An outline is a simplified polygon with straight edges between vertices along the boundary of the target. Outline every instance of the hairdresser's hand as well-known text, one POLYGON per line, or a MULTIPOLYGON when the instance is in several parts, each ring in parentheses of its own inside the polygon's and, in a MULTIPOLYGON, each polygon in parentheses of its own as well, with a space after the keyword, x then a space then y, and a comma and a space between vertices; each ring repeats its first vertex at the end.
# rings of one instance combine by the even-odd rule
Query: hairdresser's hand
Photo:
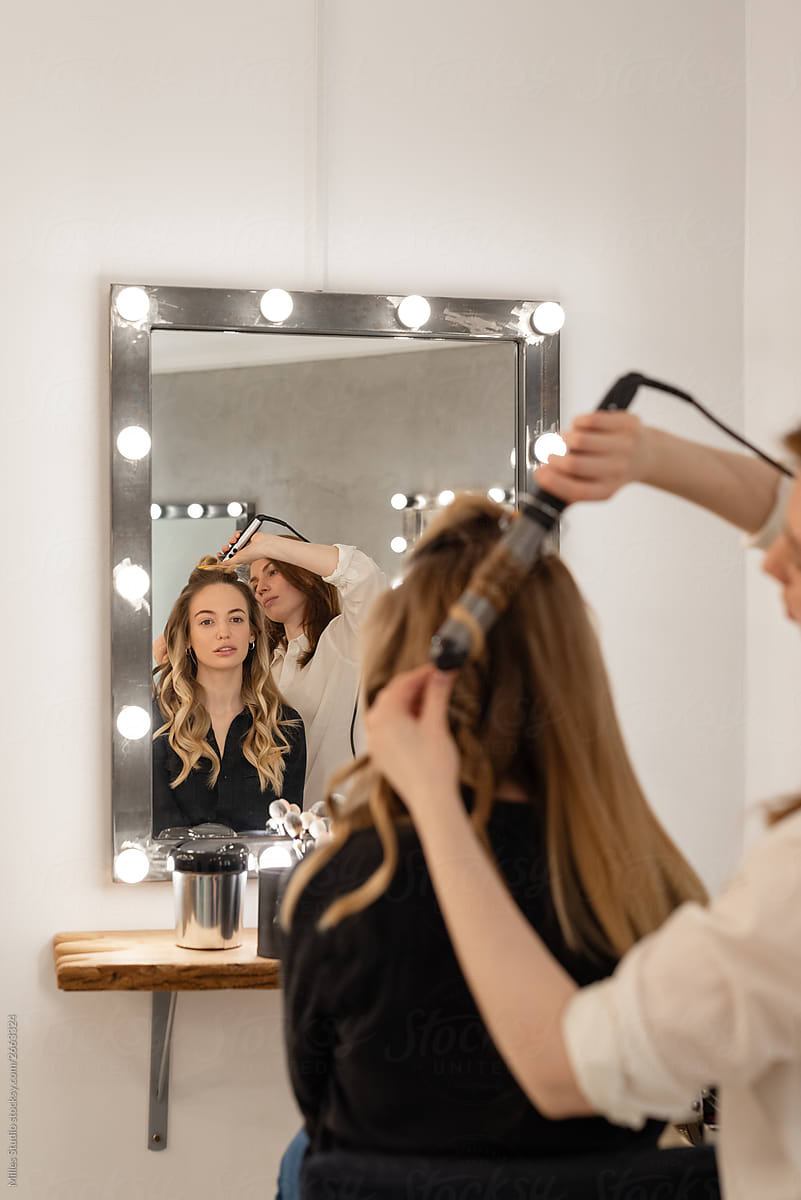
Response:
POLYGON ((168 653, 165 635, 161 633, 154 642, 152 646, 152 652, 154 660, 157 665, 161 666, 167 663, 168 659, 168 653))
MULTIPOLYGON (((232 557, 229 561, 232 566, 248 565, 259 559, 267 558, 271 559, 276 553, 276 542, 280 548, 277 535, 258 531, 249 540, 245 546, 232 557)), ((220 550, 217 557, 222 559, 239 537, 239 532, 235 532, 220 550)))
POLYGON ((633 414, 627 411, 594 411, 577 417, 568 432, 563 435, 569 453, 563 456, 551 455, 548 463, 538 468, 535 477, 537 485, 556 496, 569 502, 606 500, 626 484, 635 481, 646 482, 648 478, 651 447, 650 430, 633 414))
POLYGON ((404 801, 415 820, 432 803, 444 803, 448 796, 458 796, 460 759, 448 723, 448 706, 456 672, 440 673, 432 664, 396 675, 378 695, 365 717, 369 753, 374 764, 404 801))

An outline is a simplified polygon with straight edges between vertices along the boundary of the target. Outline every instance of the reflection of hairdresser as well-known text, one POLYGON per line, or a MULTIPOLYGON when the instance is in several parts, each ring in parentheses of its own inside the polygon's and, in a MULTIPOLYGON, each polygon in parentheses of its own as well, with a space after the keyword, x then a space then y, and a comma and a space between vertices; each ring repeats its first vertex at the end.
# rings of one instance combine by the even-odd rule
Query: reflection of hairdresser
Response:
POLYGON ((153 831, 217 821, 239 831, 265 829, 270 801, 280 797, 302 805, 306 742, 298 713, 282 704, 269 672, 269 647, 263 615, 248 587, 229 569, 209 557, 200 561, 171 611, 165 631, 167 659, 156 671, 157 712, 153 748, 153 831))
POLYGON ((265 613, 272 654, 272 676, 283 697, 302 715, 307 743, 306 807, 324 798, 331 773, 352 758, 351 729, 358 738, 358 722, 354 722, 360 675, 361 629, 365 615, 376 596, 387 587, 382 570, 365 554, 352 546, 310 544, 291 537, 260 532, 231 560, 233 565, 251 564, 251 585, 265 613))
MULTIPOLYGON (((554 1118, 602 1113, 620 1125, 638 1128, 648 1115, 681 1120, 688 1098, 704 1084, 715 1081, 721 1090, 719 1157, 726 1200, 796 1200, 801 1197, 801 795, 773 813, 771 829, 749 853, 732 883, 707 908, 685 904, 664 927, 627 953, 613 977, 585 990, 578 989, 511 903, 463 814, 459 792, 459 755, 449 732, 448 703, 454 679, 424 667, 399 676, 382 692, 367 718, 371 756, 403 798, 419 831, 443 915, 467 980, 498 1047, 529 1098, 554 1118)), ((754 531, 772 507, 786 508, 786 518, 765 558, 764 568, 781 584, 787 616, 801 624, 801 481, 797 478, 785 503, 760 464, 719 461, 721 482, 729 500, 712 502, 698 458, 707 453, 687 443, 672 448, 659 485, 687 496, 687 486, 675 487, 679 475, 690 484, 691 497, 754 531), (729 469, 763 491, 737 499, 735 482, 726 490, 724 475, 729 469)), ((584 453, 584 461, 549 469, 541 482, 556 495, 608 496, 625 479, 610 471, 611 462, 629 464, 639 426, 616 415, 614 421, 588 418, 579 427, 597 438, 574 440, 568 458, 584 453), (616 453, 596 439, 625 435, 616 453)), ((801 456, 801 428, 788 439, 788 447, 801 456)))
MULTIPOLYGON (((655 1145, 660 1127, 650 1126, 636 1134, 595 1119, 555 1126, 529 1103, 490 1040, 453 954, 415 833, 403 804, 367 758, 351 767, 346 805, 335 810, 334 839, 295 871, 282 914, 290 920, 288 947, 283 962, 288 1053, 292 1081, 314 1152, 345 1148, 393 1153, 518 1157, 569 1155, 655 1145)), ((500 879, 523 922, 537 928, 571 977, 584 984, 605 977, 630 945, 660 924, 683 899, 704 897, 703 888, 644 801, 621 737, 596 637, 574 580, 556 555, 543 561, 488 639, 488 652, 461 675, 453 698, 461 813, 467 803, 488 871, 500 879)), ((396 671, 425 657, 430 640, 478 562, 498 540, 501 508, 487 500, 464 497, 456 500, 414 550, 404 583, 378 600, 369 621, 365 649, 365 694, 369 703, 396 671)))

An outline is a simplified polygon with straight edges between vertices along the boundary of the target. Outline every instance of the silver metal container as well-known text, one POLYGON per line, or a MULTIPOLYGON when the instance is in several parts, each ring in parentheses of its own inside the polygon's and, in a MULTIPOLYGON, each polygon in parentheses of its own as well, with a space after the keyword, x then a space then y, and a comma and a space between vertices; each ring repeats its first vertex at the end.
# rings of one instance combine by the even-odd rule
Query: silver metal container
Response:
POLYGON ((176 919, 176 942, 178 946, 193 949, 229 949, 241 945, 248 860, 248 847, 242 843, 207 838, 183 844, 174 852, 173 885, 176 919))

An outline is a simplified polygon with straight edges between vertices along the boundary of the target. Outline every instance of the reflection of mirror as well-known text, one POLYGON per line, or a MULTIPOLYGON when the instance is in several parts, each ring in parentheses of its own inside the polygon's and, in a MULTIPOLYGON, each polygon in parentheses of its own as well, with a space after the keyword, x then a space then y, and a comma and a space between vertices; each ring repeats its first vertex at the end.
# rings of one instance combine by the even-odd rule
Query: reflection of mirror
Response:
MULTIPOLYGON (((294 315, 270 326, 258 308, 261 293, 159 288, 141 288, 142 311, 126 321, 113 303, 122 289, 112 288, 113 515, 114 565, 128 559, 151 575, 153 629, 158 631, 190 568, 202 553, 214 553, 241 518, 150 520, 150 503, 169 501, 173 511, 206 498, 247 497, 247 505, 287 520, 313 541, 357 543, 393 578, 403 558, 389 543, 402 536, 410 545, 436 510, 442 490, 499 488, 510 500, 531 481, 528 440, 556 426, 558 414, 558 337, 537 333, 529 320, 536 305, 530 302, 434 300, 424 328, 411 331, 398 324, 397 298, 294 294, 294 315), (152 435, 152 452, 129 458, 117 448, 118 434, 133 425, 152 435), (409 507, 401 512, 389 503, 396 492, 409 496, 409 507)), ((149 852, 150 735, 126 738, 114 729, 114 853, 128 843, 149 852)), ((140 599, 127 600, 114 593, 114 716, 135 706, 149 710, 150 624, 140 599)), ((153 860, 148 878, 164 877, 163 863, 153 860)))
POLYGON ((202 556, 222 545, 234 529, 243 529, 255 513, 255 505, 243 501, 214 502, 200 499, 181 504, 154 498, 151 508, 152 530, 152 563, 151 580, 152 636, 154 640, 161 634, 175 600, 193 568, 202 556), (229 515, 228 510, 238 510, 239 515, 229 515))

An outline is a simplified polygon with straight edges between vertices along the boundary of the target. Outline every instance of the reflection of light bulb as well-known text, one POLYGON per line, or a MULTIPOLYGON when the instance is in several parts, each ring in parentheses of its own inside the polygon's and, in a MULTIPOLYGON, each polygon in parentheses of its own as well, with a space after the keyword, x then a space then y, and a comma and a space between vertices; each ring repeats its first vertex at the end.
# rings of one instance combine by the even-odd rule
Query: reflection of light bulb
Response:
POLYGON ((114 570, 114 586, 118 593, 125 599, 134 602, 141 600, 146 594, 150 585, 150 580, 147 571, 137 565, 127 563, 117 565, 114 570))
POLYGON ((121 851, 114 861, 114 869, 116 876, 120 881, 128 883, 138 883, 145 879, 149 871, 149 860, 147 854, 139 847, 130 847, 121 851))
POLYGON ((241 516, 244 510, 243 505, 237 501, 232 501, 227 506, 227 511, 228 515, 235 518, 241 516))
POLYGON ((115 307, 120 317, 127 321, 136 322, 143 320, 148 314, 150 306, 150 298, 142 288, 136 287, 128 287, 119 292, 114 301, 115 307))
POLYGON ((501 505, 506 499, 506 494, 504 489, 499 487, 492 487, 487 491, 488 498, 501 505))
POLYGON ((151 438, 146 430, 138 426, 128 426, 121 430, 116 441, 117 448, 124 457, 133 461, 141 459, 149 453, 151 446, 151 438))
POLYGON ((284 869, 292 866, 296 859, 290 851, 288 847, 280 845, 267 846, 261 853, 258 861, 260 869, 284 869))
POLYGON ((544 464, 547 463, 551 455, 564 456, 567 452, 567 448, 561 436, 558 433, 552 432, 541 434, 534 442, 534 454, 538 461, 544 464))
POLYGON ((397 305, 397 318, 401 324, 410 329, 418 329, 428 321, 431 311, 429 303, 424 297, 417 295, 408 295, 397 305))
POLYGON ((391 589, 396 590, 402 583, 402 577, 398 576, 393 579, 391 583, 391 589))
POLYGON ((549 335, 559 332, 565 323, 565 313, 561 305, 555 302, 545 302, 538 305, 533 312, 530 319, 532 327, 536 332, 549 335))
POLYGON ((150 507, 150 515, 152 520, 158 520, 162 515, 163 510, 161 506, 156 503, 152 503, 150 507))
POLYGON ((394 493, 390 500, 391 507, 396 510, 401 510, 407 507, 407 496, 402 493, 394 493))
POLYGON ((198 503, 190 503, 187 508, 187 516, 193 519, 197 519, 203 517, 204 509, 202 505, 198 503))
POLYGON ((276 323, 280 323, 288 318, 293 311, 294 303, 290 294, 283 289, 273 288, 263 294, 260 301, 260 309, 266 320, 276 323))
POLYGON ((118 714, 116 723, 119 733, 128 740, 139 740, 149 732, 151 725, 150 714, 144 709, 138 706, 124 706, 118 714))
POLYGON ((403 553, 407 548, 407 540, 401 536, 391 538, 390 547, 395 553, 403 553))
POLYGON ((455 495, 453 491, 449 489, 445 489, 438 494, 438 502, 441 507, 445 507, 452 503, 455 498, 455 495))
POLYGON ((516 465, 516 450, 517 449, 513 448, 510 455, 510 464, 513 469, 516 465))

